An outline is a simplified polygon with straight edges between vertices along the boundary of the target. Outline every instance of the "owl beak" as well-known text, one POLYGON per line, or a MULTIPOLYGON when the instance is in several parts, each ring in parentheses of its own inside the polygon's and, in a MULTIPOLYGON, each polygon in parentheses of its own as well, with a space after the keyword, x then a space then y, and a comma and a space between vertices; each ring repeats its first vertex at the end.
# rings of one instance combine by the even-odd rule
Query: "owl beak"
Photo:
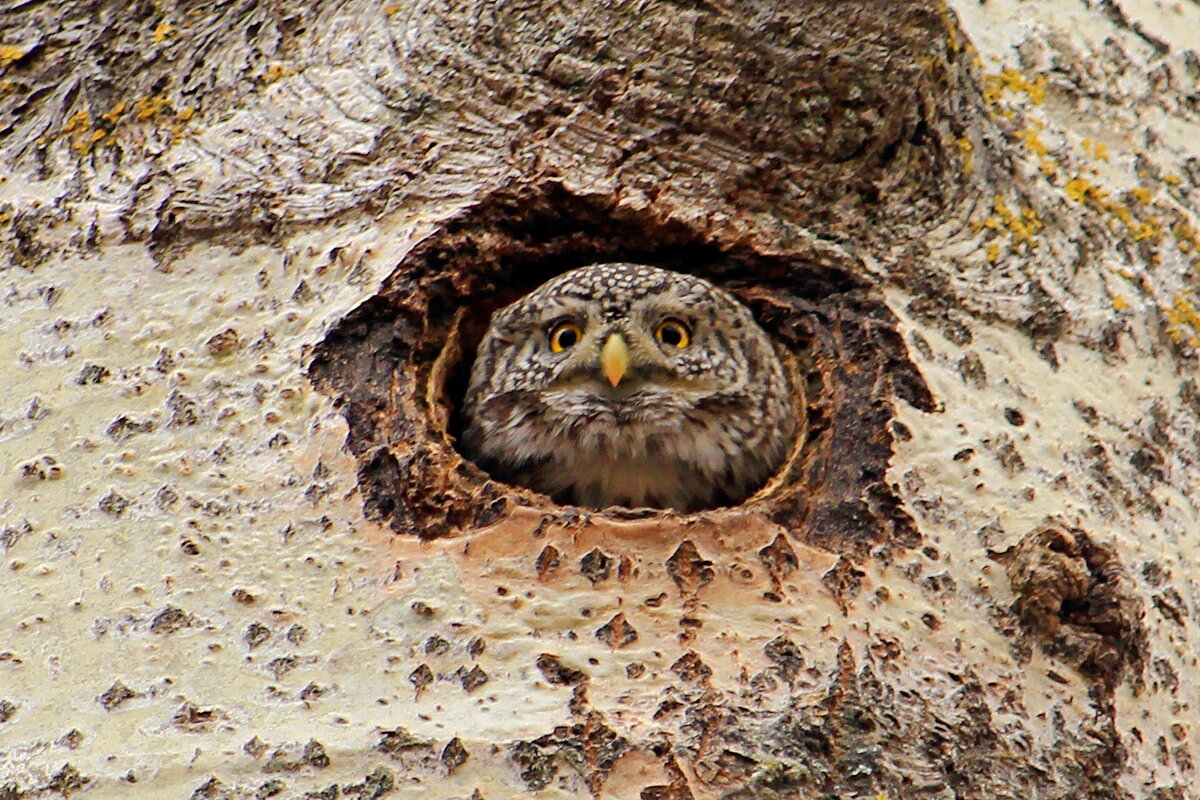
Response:
POLYGON ((628 369, 630 361, 630 353, 626 343, 620 334, 614 333, 608 337, 601 351, 600 358, 600 363, 604 374, 614 388, 618 386, 628 369))

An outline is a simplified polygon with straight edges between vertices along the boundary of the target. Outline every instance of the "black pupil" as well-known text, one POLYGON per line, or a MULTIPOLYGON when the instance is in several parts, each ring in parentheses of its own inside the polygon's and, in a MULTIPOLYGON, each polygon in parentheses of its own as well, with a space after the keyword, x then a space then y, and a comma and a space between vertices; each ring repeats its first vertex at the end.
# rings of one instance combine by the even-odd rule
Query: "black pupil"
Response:
POLYGON ((682 333, 677 325, 670 324, 663 326, 661 333, 661 340, 665 343, 672 346, 678 346, 682 340, 682 333))
POLYGON ((557 341, 560 347, 564 348, 568 348, 574 345, 577 341, 577 332, 572 328, 564 328, 559 330, 557 337, 557 341))

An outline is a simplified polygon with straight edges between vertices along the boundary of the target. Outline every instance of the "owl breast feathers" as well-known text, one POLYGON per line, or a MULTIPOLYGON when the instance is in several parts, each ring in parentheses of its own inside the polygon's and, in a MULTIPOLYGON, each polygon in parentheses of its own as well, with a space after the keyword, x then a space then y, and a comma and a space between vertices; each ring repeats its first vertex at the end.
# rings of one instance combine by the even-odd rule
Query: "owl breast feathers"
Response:
POLYGON ((788 375, 772 343, 745 306, 728 293, 700 278, 643 265, 617 263, 588 266, 562 274, 495 314, 477 352, 464 404, 465 425, 461 445, 466 454, 497 479, 546 493, 559 502, 597 508, 611 506, 670 508, 685 511, 739 503, 759 488, 776 471, 788 452, 797 428, 796 405, 788 375))

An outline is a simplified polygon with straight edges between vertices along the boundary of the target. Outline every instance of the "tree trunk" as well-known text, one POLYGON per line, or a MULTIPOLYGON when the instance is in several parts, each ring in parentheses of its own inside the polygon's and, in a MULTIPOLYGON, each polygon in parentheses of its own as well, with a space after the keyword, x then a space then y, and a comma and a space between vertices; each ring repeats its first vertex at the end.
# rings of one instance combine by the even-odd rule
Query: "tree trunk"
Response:
POLYGON ((1188 798, 1194 777, 1195 628, 1200 530, 1200 222, 1200 6, 1054 0, 795 2, 295 2, 200 5, 14 2, 0 12, 1 297, 0 542, 0 800, 28 797, 828 798, 1188 798), (491 311, 567 268, 613 259, 646 262, 703 275, 735 291, 798 363, 808 432, 781 473, 745 505, 696 513, 570 508, 491 479, 454 450, 466 370, 491 311))

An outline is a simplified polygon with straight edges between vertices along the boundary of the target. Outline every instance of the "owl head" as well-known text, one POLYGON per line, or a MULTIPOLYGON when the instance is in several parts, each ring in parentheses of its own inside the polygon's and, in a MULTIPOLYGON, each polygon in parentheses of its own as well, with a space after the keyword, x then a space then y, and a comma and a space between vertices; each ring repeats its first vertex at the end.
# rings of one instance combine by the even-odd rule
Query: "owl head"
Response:
POLYGON ((700 278, 643 265, 614 263, 588 266, 558 276, 494 315, 477 352, 464 404, 463 451, 495 477, 549 494, 556 500, 592 507, 615 505, 672 508, 682 511, 740 502, 766 481, 784 459, 796 429, 796 409, 787 373, 773 345, 747 308, 727 292, 700 278))

